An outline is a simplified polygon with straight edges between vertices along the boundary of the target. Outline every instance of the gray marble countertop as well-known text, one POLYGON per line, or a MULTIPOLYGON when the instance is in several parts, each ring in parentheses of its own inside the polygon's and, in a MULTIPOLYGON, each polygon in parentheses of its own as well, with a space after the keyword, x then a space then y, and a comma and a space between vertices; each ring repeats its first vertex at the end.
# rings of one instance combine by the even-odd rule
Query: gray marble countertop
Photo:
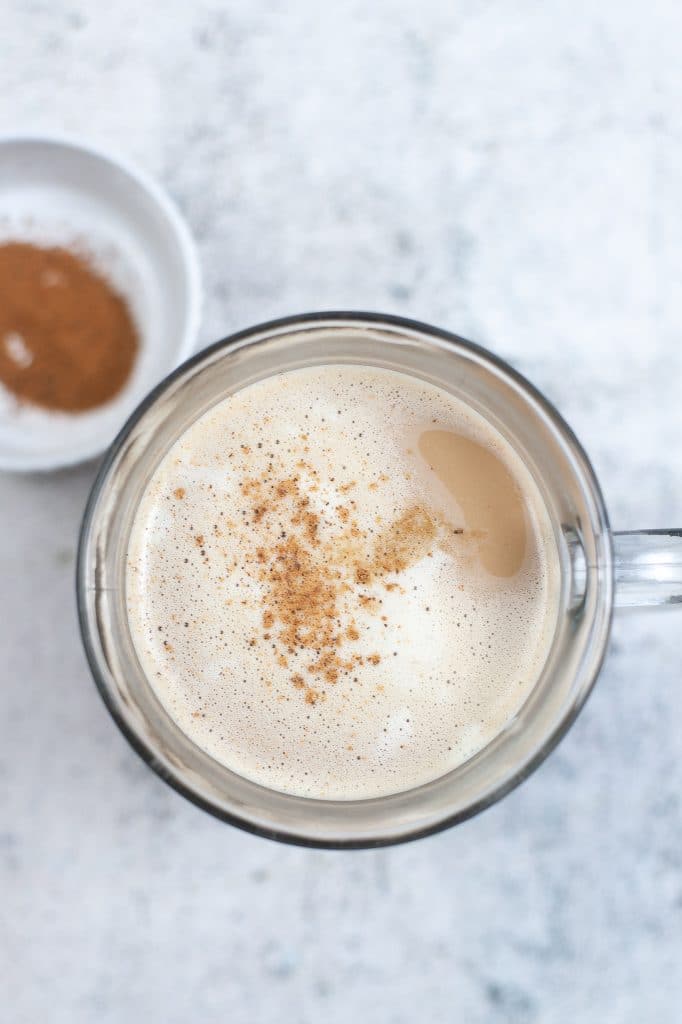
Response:
MULTIPOLYGON (((514 362, 555 400, 593 457, 616 527, 682 525, 682 344, 682 172, 680 7, 672 0, 641 5, 612 1, 580 7, 562 2, 313 3, 112 0, 101 6, 74 0, 3 0, 0 71, 0 131, 65 131, 122 152, 161 179, 185 213, 197 238, 207 291, 201 343, 272 316, 323 308, 380 309, 424 319, 471 337, 514 362)), ((219 1021, 387 1024, 481 1022, 668 1022, 680 1020, 682 924, 682 705, 680 694, 682 612, 618 617, 608 663, 584 712, 552 758, 507 800, 455 830, 402 848, 345 855, 282 847, 222 825, 184 801, 146 769, 114 728, 91 683, 77 634, 73 594, 75 536, 94 466, 51 475, 0 477, 0 680, 0 1018, 8 1024, 219 1021)))

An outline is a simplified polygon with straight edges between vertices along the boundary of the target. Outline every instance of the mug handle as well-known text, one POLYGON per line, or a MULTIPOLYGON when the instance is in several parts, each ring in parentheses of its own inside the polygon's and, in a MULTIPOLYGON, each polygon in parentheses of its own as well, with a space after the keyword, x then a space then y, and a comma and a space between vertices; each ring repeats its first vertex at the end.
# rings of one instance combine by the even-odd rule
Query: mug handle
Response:
POLYGON ((682 604, 682 529, 662 529, 656 530, 618 532, 613 534, 615 585, 615 606, 619 608, 682 604))

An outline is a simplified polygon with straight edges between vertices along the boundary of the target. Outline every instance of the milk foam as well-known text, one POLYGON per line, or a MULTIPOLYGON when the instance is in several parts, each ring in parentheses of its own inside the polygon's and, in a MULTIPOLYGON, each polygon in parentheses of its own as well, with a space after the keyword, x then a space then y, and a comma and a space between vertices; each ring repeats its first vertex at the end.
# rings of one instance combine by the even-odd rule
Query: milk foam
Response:
POLYGON ((296 371, 262 381, 222 401, 190 427, 160 463, 141 501, 132 530, 127 571, 127 608, 132 635, 141 664, 160 702, 192 741, 235 772, 274 789, 317 798, 360 799, 402 791, 441 776, 475 754, 499 733, 530 693, 546 659, 556 624, 559 582, 558 555, 548 514, 532 477, 510 445, 477 412, 436 387, 399 373, 359 366, 330 366, 296 371), (415 438, 435 427, 478 443, 498 458, 523 496, 526 535, 522 566, 511 576, 493 576, 478 556, 476 531, 421 457, 415 438))

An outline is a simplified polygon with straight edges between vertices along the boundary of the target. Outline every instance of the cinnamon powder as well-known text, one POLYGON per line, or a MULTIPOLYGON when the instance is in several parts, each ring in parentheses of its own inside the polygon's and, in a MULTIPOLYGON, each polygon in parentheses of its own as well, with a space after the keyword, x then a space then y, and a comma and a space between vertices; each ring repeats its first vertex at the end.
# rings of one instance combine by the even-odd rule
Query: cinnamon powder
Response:
POLYGON ((22 242, 0 244, 0 382, 20 400, 51 410, 67 412, 79 412, 96 408, 113 398, 123 387, 130 375, 139 347, 138 333, 126 302, 81 256, 61 248, 42 248, 22 242))
MULTIPOLYGON (((247 576, 253 571, 264 587, 262 625, 265 633, 248 641, 252 647, 263 639, 278 653, 279 664, 292 669, 291 682, 311 706, 326 698, 325 686, 353 673, 362 664, 380 665, 381 657, 378 653, 362 654, 352 645, 361 639, 361 614, 378 613, 382 601, 365 590, 390 574, 399 574, 430 551, 437 539, 437 525, 427 509, 419 505, 410 508, 371 539, 361 530, 351 510, 337 506, 340 528, 321 536, 320 516, 311 510, 311 502, 298 476, 277 479, 271 462, 261 477, 245 477, 238 484, 246 505, 242 510, 246 527, 252 535, 251 556, 246 559, 247 576), (353 604, 358 612, 358 620, 352 615, 353 604)), ((316 481, 319 471, 303 461, 299 465, 316 481)), ((337 489, 345 494, 350 488, 346 485, 337 489)))

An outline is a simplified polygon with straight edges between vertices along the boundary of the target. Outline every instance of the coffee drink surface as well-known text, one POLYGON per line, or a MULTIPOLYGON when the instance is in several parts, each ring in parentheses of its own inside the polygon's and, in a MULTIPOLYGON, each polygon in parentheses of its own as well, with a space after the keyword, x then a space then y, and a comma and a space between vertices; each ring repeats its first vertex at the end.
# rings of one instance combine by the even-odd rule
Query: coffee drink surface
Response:
POLYGON ((439 777, 471 757, 499 733, 531 692, 549 651, 558 615, 559 560, 551 522, 534 480, 510 444, 475 410, 435 386, 399 373, 367 367, 335 365, 294 371, 259 382, 218 403, 182 435, 155 470, 137 511, 129 546, 126 593, 129 622, 138 658, 161 704, 193 742, 237 773, 273 789, 321 799, 361 799, 404 791, 439 777))

